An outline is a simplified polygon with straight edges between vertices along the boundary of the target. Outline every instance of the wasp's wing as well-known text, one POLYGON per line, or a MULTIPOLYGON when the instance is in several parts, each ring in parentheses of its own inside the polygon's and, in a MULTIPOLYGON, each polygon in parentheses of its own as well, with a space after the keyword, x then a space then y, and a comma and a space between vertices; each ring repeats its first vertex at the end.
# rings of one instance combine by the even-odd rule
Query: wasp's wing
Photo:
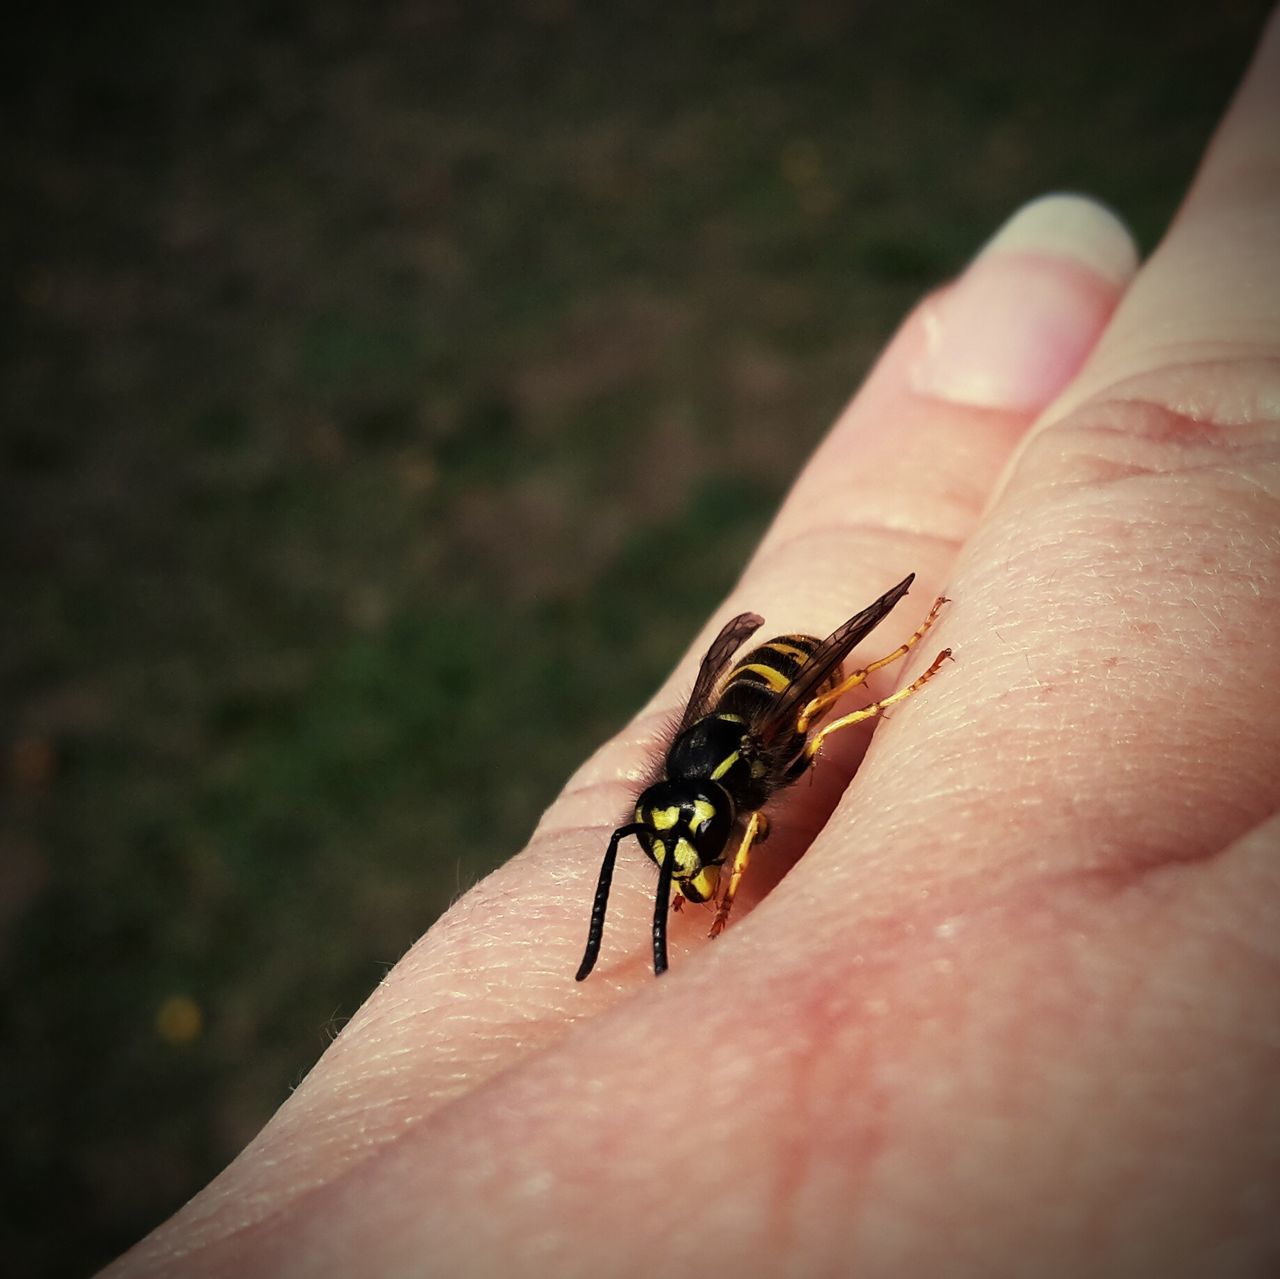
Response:
POLYGON ((693 689, 678 726, 677 735, 709 711, 713 692, 735 652, 763 623, 763 618, 753 613, 741 613, 727 622, 709 648, 702 661, 693 689))
POLYGON ((853 648, 881 622, 907 592, 915 577, 912 573, 866 608, 844 623, 822 642, 791 683, 755 726, 762 740, 768 742, 780 733, 793 731, 798 717, 826 680, 853 648))

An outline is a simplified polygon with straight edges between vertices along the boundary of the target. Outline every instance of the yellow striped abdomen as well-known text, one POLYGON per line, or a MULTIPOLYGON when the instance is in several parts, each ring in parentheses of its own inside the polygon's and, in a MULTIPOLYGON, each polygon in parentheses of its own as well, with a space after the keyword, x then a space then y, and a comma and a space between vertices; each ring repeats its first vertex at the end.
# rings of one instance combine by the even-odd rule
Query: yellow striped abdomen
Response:
MULTIPOLYGON (((776 638, 750 651, 730 671, 717 702, 717 711, 748 715, 757 714, 775 698, 783 694, 810 659, 821 642, 816 637, 799 634, 788 634, 776 638)), ((843 673, 838 665, 814 691, 815 696, 838 683, 843 673)))

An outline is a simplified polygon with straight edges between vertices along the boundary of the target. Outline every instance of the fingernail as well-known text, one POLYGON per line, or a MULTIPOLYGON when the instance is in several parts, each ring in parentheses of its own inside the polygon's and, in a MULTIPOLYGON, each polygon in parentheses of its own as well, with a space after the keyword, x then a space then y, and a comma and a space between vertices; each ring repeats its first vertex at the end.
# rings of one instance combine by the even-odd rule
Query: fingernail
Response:
POLYGON ((1071 195, 1048 195, 1022 208, 995 234, 949 292, 925 312, 926 349, 911 378, 916 391, 960 403, 1003 410, 1033 412, 1049 404, 1077 372, 1104 327, 1120 295, 1137 269, 1137 253, 1129 232, 1114 214, 1093 200, 1071 195))

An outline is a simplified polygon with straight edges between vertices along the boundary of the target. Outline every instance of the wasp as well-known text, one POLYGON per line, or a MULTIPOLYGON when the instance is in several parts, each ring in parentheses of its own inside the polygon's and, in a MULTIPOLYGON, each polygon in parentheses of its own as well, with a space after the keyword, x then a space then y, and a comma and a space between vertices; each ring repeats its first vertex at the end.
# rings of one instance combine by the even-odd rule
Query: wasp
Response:
POLYGON ((599 873, 585 952, 575 978, 581 982, 592 972, 598 958, 618 848, 631 835, 659 868, 652 936, 655 975, 667 970, 667 916, 686 901, 701 903, 716 898, 732 834, 740 830, 739 844, 709 932, 713 938, 724 929, 753 847, 768 836, 764 804, 807 772, 829 735, 875 717, 920 689, 952 654, 945 648, 919 678, 886 698, 815 727, 840 699, 878 670, 905 656, 931 627, 946 599, 940 597, 916 632, 888 656, 844 675, 843 660, 890 612, 913 584, 913 573, 823 639, 803 634, 785 634, 760 645, 733 663, 734 654, 764 624, 760 615, 745 612, 728 621, 707 651, 664 759, 660 778, 646 788, 635 802, 633 820, 614 829, 599 873))

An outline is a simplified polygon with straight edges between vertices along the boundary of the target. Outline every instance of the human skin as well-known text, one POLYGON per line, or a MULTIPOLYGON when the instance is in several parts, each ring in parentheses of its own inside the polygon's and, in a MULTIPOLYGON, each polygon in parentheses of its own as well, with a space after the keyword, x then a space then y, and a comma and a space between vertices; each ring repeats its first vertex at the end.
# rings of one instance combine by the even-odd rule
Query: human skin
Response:
POLYGON ((201 1196, 109 1270, 110 1276, 687 1275, 1259 1275, 1280 1273, 1280 706, 1275 599, 1280 577, 1280 24, 1275 21, 1165 241, 1137 274, 1128 237, 1110 215, 1082 199, 1051 199, 1021 212, 960 280, 913 314, 800 478, 744 576, 648 708, 579 770, 521 853, 462 898, 398 964, 260 1136, 201 1196), (878 725, 835 735, 809 776, 775 806, 774 837, 757 853, 725 934, 709 943, 707 911, 690 907, 671 919, 671 971, 654 981, 647 936, 656 874, 631 842, 623 846, 597 972, 575 984, 598 861, 711 637, 729 615, 751 608, 775 631, 830 629, 914 569, 914 592, 857 652, 870 661, 900 643, 943 590, 953 601, 912 657, 871 678, 873 697, 918 674, 944 644, 956 660, 878 725))

